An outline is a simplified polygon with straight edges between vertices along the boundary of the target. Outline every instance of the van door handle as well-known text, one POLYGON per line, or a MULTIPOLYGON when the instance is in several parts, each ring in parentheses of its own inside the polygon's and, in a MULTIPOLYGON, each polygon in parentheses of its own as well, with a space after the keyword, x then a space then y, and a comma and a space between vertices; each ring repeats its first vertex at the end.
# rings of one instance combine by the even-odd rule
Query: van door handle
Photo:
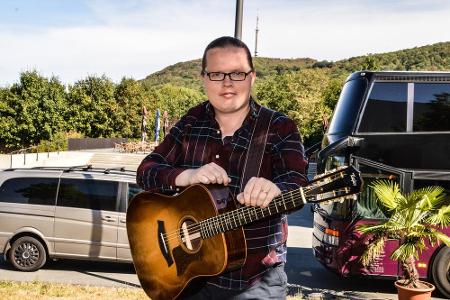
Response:
POLYGON ((103 216, 102 219, 103 221, 110 222, 114 222, 117 220, 111 216, 103 216))
POLYGON ((120 219, 121 224, 122 223, 126 223, 126 219, 120 219))

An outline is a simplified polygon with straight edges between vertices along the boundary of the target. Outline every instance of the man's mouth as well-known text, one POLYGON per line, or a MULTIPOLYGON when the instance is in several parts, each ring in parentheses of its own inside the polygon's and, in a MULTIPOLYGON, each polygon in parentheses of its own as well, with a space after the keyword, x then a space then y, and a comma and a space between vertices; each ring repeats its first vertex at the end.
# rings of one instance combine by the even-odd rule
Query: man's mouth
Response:
POLYGON ((232 92, 223 92, 225 93, 221 93, 220 96, 227 98, 228 98, 232 97, 236 95, 236 93, 232 92))

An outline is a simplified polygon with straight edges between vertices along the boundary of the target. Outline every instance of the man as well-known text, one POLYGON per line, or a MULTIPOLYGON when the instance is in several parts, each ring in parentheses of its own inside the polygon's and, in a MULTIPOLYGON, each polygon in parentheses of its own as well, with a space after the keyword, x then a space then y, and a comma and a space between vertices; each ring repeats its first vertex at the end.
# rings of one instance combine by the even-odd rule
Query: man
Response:
MULTIPOLYGON (((256 78, 250 51, 244 43, 232 37, 221 37, 211 42, 206 48, 203 56, 201 73, 208 101, 190 109, 173 128, 161 144, 142 161, 137 173, 137 182, 144 190, 163 192, 177 192, 182 188, 196 183, 209 184, 221 184, 229 187, 231 193, 242 205, 266 207, 274 197, 283 192, 299 188, 307 182, 305 171, 306 163, 299 134, 295 123, 282 114, 276 111, 270 125, 259 177, 252 177, 241 191, 240 184, 245 159, 253 127, 259 115, 260 106, 251 98, 251 90, 256 78)), ((283 268, 286 257, 287 222, 286 215, 278 215, 244 226, 244 230, 247 242, 247 259, 244 265, 238 270, 222 274, 209 280, 207 285, 191 299, 284 299, 286 295, 287 278, 283 268)))

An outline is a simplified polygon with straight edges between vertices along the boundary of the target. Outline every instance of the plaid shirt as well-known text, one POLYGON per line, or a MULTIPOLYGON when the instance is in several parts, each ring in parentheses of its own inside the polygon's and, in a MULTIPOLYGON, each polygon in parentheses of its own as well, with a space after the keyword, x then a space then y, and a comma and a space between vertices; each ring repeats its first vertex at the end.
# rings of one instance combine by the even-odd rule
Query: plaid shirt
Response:
MULTIPOLYGON (((255 120, 258 116, 259 106, 255 101, 251 99, 249 113, 242 125, 231 137, 222 138, 219 125, 214 117, 214 111, 211 104, 207 101, 189 110, 187 114, 173 127, 160 145, 142 161, 137 173, 137 183, 145 190, 156 192, 173 193, 179 191, 175 186, 175 178, 182 172, 188 168, 198 168, 211 162, 215 162, 226 170, 231 180, 229 187, 232 195, 236 196, 240 191, 240 183, 245 158, 255 120)), ((210 280, 210 283, 229 289, 243 289, 253 284, 259 280, 269 266, 286 261, 287 216, 283 214, 258 221, 243 227, 247 243, 247 259, 243 267, 235 271, 225 273, 210 280)), ((300 137, 295 123, 284 115, 276 112, 270 125, 265 152, 259 176, 269 179, 277 185, 282 192, 289 191, 306 184, 307 180, 305 173, 306 162, 304 156, 300 137)))

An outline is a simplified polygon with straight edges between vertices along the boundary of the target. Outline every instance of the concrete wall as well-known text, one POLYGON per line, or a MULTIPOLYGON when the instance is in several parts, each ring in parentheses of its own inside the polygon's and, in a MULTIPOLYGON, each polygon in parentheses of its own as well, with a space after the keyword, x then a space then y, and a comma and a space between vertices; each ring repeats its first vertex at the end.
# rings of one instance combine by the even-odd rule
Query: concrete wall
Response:
POLYGON ((88 164, 94 154, 89 152, 66 151, 62 152, 48 152, 36 154, 36 153, 21 154, 7 155, 0 155, 0 169, 13 168, 26 168, 46 166, 53 166, 57 167, 64 166, 72 166, 83 165, 88 164))

